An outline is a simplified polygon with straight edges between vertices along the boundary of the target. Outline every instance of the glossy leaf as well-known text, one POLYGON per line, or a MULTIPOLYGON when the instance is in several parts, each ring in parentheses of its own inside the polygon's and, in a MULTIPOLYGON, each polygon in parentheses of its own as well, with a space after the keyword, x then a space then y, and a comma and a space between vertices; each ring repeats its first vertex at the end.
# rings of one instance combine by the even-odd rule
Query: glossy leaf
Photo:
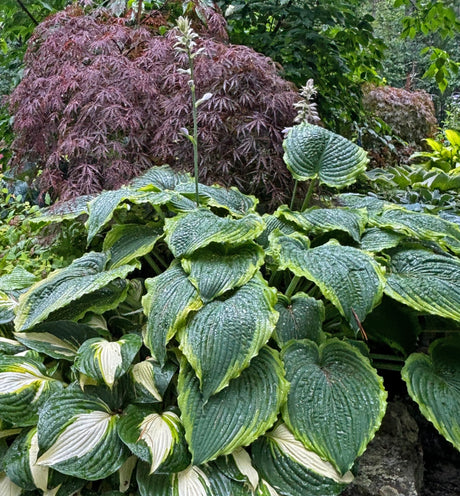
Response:
POLYGON ((306 448, 317 453, 320 457, 329 461, 341 474, 345 474, 353 465, 356 458, 361 455, 379 427, 385 411, 386 403, 386 392, 383 387, 383 382, 369 362, 353 345, 333 339, 319 346, 310 341, 292 342, 283 350, 282 355, 286 370, 286 378, 291 383, 286 405, 283 409, 283 417, 290 429, 306 448))
POLYGON ((378 214, 382 212, 386 203, 385 201, 381 200, 374 196, 369 196, 360 194, 350 193, 344 193, 338 195, 335 197, 339 204, 339 205, 355 209, 361 209, 365 208, 367 211, 369 216, 373 216, 378 214))
POLYGON ((404 239, 404 235, 387 230, 378 228, 369 228, 363 233, 360 244, 362 250, 375 253, 398 246, 400 242, 404 239))
POLYGON ((167 165, 157 167, 153 167, 143 174, 132 180, 130 184, 131 188, 147 189, 147 188, 155 191, 170 190, 174 190, 179 184, 193 182, 193 178, 187 173, 174 171, 171 167, 167 165))
POLYGON ((244 370, 238 378, 232 380, 226 389, 212 396, 206 401, 199 389, 199 382, 189 364, 182 362, 178 385, 178 401, 189 447, 192 454, 192 463, 199 465, 222 455, 230 454, 239 447, 248 445, 272 426, 277 417, 280 406, 284 402, 287 389, 282 365, 276 352, 266 347, 251 361, 250 366, 244 370))
POLYGON ((276 293, 261 276, 257 275, 249 282, 237 290, 228 298, 224 300, 216 300, 209 303, 192 316, 179 334, 180 348, 193 368, 200 381, 202 393, 205 401, 211 396, 226 387, 231 379, 239 376, 242 370, 248 366, 250 361, 268 341, 274 329, 279 315, 273 308, 276 301, 276 293))
POLYGON ((368 159, 365 151, 345 138, 319 126, 304 123, 292 128, 284 141, 283 146, 285 151, 284 160, 295 179, 303 181, 316 178, 328 186, 340 188, 351 184, 355 181, 357 176, 365 170, 368 159))
POLYGON ((33 274, 29 272, 21 266, 15 266, 11 272, 0 277, 0 291, 10 291, 19 290, 27 288, 33 284, 38 280, 38 277, 33 274))
POLYGON ((130 373, 134 388, 134 403, 153 403, 162 401, 162 396, 168 387, 173 376, 177 369, 177 365, 171 362, 166 362, 162 368, 159 363, 152 359, 148 359, 137 363, 133 366, 130 373))

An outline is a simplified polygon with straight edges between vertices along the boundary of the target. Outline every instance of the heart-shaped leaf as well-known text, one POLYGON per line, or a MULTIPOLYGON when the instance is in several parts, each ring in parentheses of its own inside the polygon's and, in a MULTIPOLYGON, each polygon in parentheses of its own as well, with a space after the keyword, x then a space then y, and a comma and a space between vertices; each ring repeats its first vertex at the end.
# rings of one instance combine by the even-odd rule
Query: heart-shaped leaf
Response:
POLYGON ((265 346, 239 377, 231 381, 226 389, 211 397, 206 402, 200 390, 199 383, 192 368, 186 361, 182 361, 178 385, 178 401, 193 463, 199 465, 222 455, 229 454, 239 447, 248 445, 272 426, 276 419, 281 405, 284 401, 287 389, 282 365, 275 351, 265 346))
POLYGON ((341 474, 345 474, 353 465, 355 458, 361 455, 379 427, 385 411, 386 403, 386 392, 383 387, 383 382, 369 362, 354 346, 333 338, 319 347, 311 341, 292 342, 283 350, 282 354, 286 369, 286 378, 291 384, 286 405, 283 410, 283 418, 294 434, 306 447, 330 462, 341 474))
POLYGON ((274 308, 276 300, 276 293, 261 276, 257 275, 249 282, 237 290, 232 296, 222 301, 211 301, 190 318, 185 327, 179 333, 180 347, 200 381, 203 395, 206 400, 211 396, 226 387, 231 379, 240 375, 241 371, 248 366, 249 362, 269 339, 275 327, 278 315, 274 308))

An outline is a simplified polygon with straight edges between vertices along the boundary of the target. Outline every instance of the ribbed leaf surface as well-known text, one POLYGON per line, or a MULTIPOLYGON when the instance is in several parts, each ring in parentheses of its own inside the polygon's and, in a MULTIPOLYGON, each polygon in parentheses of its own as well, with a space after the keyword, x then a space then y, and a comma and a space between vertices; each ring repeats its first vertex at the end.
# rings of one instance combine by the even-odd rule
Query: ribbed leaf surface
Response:
POLYGON ((229 217, 222 218, 205 209, 198 209, 190 213, 178 215, 165 221, 166 242, 173 253, 176 257, 180 257, 190 255, 197 250, 206 246, 213 242, 223 244, 225 243, 239 245, 254 239, 261 234, 264 228, 263 219, 257 215, 250 214, 240 219, 233 219, 229 217))
POLYGON ((132 260, 143 256, 151 252, 156 242, 160 239, 163 234, 163 230, 161 226, 150 224, 143 225, 133 224, 115 225, 107 234, 104 240, 103 250, 110 252, 109 268, 114 268, 128 263, 132 260))
POLYGON ((51 378, 46 375, 46 371, 42 365, 26 357, 10 356, 0 355, 0 418, 13 424, 19 426, 27 426, 34 425, 37 420, 37 414, 39 409, 47 398, 55 392, 60 390, 64 386, 61 382, 51 378))
POLYGON ((264 262, 264 252, 259 246, 253 243, 248 243, 237 247, 219 246, 210 247, 199 250, 189 257, 182 259, 182 265, 190 280, 197 289, 203 302, 208 302, 230 290, 244 285, 249 281, 264 262))
POLYGON ((130 373, 132 382, 134 387, 134 401, 137 403, 153 403, 162 401, 162 397, 169 385, 173 376, 177 369, 176 364, 170 361, 165 363, 162 368, 154 359, 148 359, 137 363, 133 366, 130 373))
POLYGON ((404 235, 387 230, 378 228, 369 228, 363 233, 360 244, 361 250, 377 253, 390 248, 396 247, 405 236, 404 235))
POLYGON ((281 269, 290 269, 296 276, 303 276, 312 281, 319 287, 324 296, 330 300, 347 320, 350 326, 357 332, 359 328, 357 320, 361 322, 380 300, 383 292, 383 270, 369 255, 353 247, 343 246, 333 241, 309 250, 303 238, 296 236, 281 236, 272 240, 272 248, 281 269))
POLYGON ((460 339, 456 337, 439 339, 431 344, 429 351, 430 356, 420 353, 416 353, 409 356, 402 371, 402 376, 407 385, 408 391, 411 397, 419 406, 421 411, 426 418, 431 421, 438 431, 460 451, 460 339))
POLYGON ((198 465, 223 455, 232 453, 238 447, 248 445, 272 426, 276 419, 281 405, 284 401, 287 388, 283 368, 276 352, 266 347, 251 362, 250 366, 244 370, 238 378, 232 380, 226 389, 205 401, 199 387, 199 382, 189 364, 182 362, 178 385, 178 403, 180 408, 193 463, 198 465))
POLYGON ((135 334, 126 334, 119 340, 114 342, 110 342, 102 338, 93 338, 86 341, 82 344, 77 353, 74 364, 76 369, 88 376, 100 382, 104 382, 108 386, 112 388, 116 380, 120 378, 128 369, 137 353, 142 345, 142 341, 141 337, 135 334))
POLYGON ((269 245, 269 237, 274 231, 278 229, 282 233, 288 235, 296 232, 295 227, 282 218, 276 217, 274 215, 264 214, 263 219, 265 223, 265 228, 263 232, 255 241, 266 249, 269 245))
POLYGON ((460 261, 452 257, 438 255, 426 250, 416 249, 396 251, 391 258, 391 262, 385 293, 391 297, 421 312, 439 315, 456 320, 460 320, 460 293, 459 289, 460 273, 460 261))
POLYGON ((354 478, 349 472, 342 477, 331 464, 323 460, 315 453, 306 449, 293 435, 284 424, 280 424, 274 431, 259 439, 252 445, 252 456, 254 464, 265 481, 283 496, 335 496, 341 493, 354 478))
POLYGON ((38 280, 38 277, 29 272, 21 266, 16 266, 9 274, 3 275, 0 279, 0 291, 10 291, 19 290, 27 288, 33 284, 38 280))
POLYGON ((130 265, 126 265, 110 270, 104 271, 107 260, 107 255, 100 253, 90 252, 75 260, 66 268, 54 272, 45 279, 35 284, 25 293, 21 295, 15 321, 15 328, 17 332, 26 331, 44 320, 53 312, 66 306, 84 296, 103 288, 116 279, 124 277, 136 267, 130 265))
POLYGON ((22 488, 13 483, 7 476, 4 472, 0 472, 0 493, 3 496, 20 496, 22 493, 22 488))
POLYGON ((376 215, 382 212, 386 202, 375 197, 352 193, 344 193, 338 195, 335 197, 340 205, 345 207, 349 207, 355 209, 360 209, 364 208, 367 209, 369 215, 376 215))
POLYGON ((240 288, 226 300, 210 302, 191 317, 179 335, 181 349, 200 380, 202 393, 206 401, 212 395, 225 388, 231 379, 239 376, 241 372, 269 339, 275 327, 278 315, 274 308, 276 300, 276 293, 261 276, 257 275, 249 282, 240 288))
POLYGON ((107 405, 101 400, 74 387, 70 387, 61 394, 55 395, 48 400, 40 411, 38 426, 38 438, 41 455, 36 464, 43 466, 49 466, 63 473, 88 480, 95 480, 107 477, 119 469, 128 455, 127 449, 117 435, 117 427, 118 415, 113 415, 107 405))
POLYGON ((322 341, 324 337, 322 330, 322 326, 325 316, 324 304, 321 300, 317 300, 303 293, 298 293, 290 299, 283 295, 278 295, 278 302, 274 307, 279 313, 279 317, 275 331, 275 337, 280 347, 292 339, 309 339, 318 343, 322 341))
POLYGON ((144 188, 148 187, 154 190, 160 191, 165 190, 174 190, 179 184, 184 183, 192 182, 193 178, 188 173, 180 172, 175 172, 169 165, 163 165, 165 166, 154 167, 150 169, 142 175, 132 180, 130 186, 134 188, 144 188))
POLYGON ((144 311, 148 319, 146 331, 144 338, 145 345, 150 349, 156 359, 163 365, 166 354, 166 344, 184 324, 188 314, 192 311, 198 310, 203 304, 196 289, 191 283, 179 263, 175 263, 166 271, 156 277, 145 281, 147 293, 142 300, 144 311))
POLYGON ((383 382, 366 358, 353 345, 334 339, 328 341, 319 347, 311 341, 297 342, 291 343, 284 349, 282 354, 286 370, 286 378, 291 384, 286 405, 283 410, 284 419, 294 434, 306 447, 331 462, 341 474, 345 474, 352 466, 356 458, 363 452, 379 427, 385 411, 386 403, 386 393, 383 387, 383 382))
POLYGON ((319 177, 320 182, 330 186, 340 188, 352 184, 358 175, 365 170, 368 159, 365 151, 345 138, 319 126, 304 123, 292 128, 284 141, 283 146, 285 152, 284 159, 288 168, 295 178, 302 181, 319 177))
POLYGON ((302 229, 306 231, 307 235, 311 233, 315 235, 320 233, 338 230, 349 234, 358 243, 363 232, 367 220, 367 215, 364 210, 353 210, 346 208, 312 208, 302 212, 292 211, 285 205, 278 208, 274 215, 281 217, 295 224, 302 229))

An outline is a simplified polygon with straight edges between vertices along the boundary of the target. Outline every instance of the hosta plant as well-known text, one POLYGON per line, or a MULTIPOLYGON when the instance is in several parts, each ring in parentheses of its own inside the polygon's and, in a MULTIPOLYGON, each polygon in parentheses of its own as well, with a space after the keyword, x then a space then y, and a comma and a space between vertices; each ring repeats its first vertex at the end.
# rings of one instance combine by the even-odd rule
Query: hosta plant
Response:
MULTIPOLYGON (((46 211, 36 222, 44 223, 85 216, 89 251, 69 265, 36 282, 23 272, 0 278, 2 330, 0 341, 0 488, 2 494, 89 495, 95 494, 155 496, 192 495, 209 496, 252 495, 263 496, 338 495, 352 480, 357 460, 377 431, 384 415, 387 395, 366 341, 390 344, 405 363, 403 373, 410 394, 442 434, 459 448, 459 341, 455 334, 434 341, 428 353, 412 353, 426 314, 435 315, 444 322, 459 322, 460 228, 434 215, 415 213, 375 198, 350 194, 338 195, 327 205, 295 211, 283 204, 272 214, 257 214, 257 199, 235 190, 200 184, 197 205, 193 178, 164 166, 154 168, 119 190, 103 192, 92 200, 60 205, 60 216, 46 211)), ((290 130, 284 144, 288 167, 298 180, 312 180, 333 187, 349 185, 366 164, 363 150, 327 130, 304 123, 290 130)))

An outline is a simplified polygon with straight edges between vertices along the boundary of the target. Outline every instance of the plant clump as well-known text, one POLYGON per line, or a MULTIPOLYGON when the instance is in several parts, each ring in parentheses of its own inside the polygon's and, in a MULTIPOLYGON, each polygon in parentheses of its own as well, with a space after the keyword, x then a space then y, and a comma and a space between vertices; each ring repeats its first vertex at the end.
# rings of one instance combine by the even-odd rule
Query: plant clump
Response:
MULTIPOLYGON (((193 148, 182 130, 192 128, 192 113, 187 74, 180 70, 188 67, 187 55, 174 49, 177 31, 171 28, 164 36, 148 26, 132 26, 128 19, 116 18, 101 10, 85 16, 81 9, 70 7, 40 23, 31 39, 25 59, 25 76, 10 98, 10 110, 14 114, 15 154, 10 165, 18 169, 31 162, 37 166, 37 186, 41 193, 49 192, 52 198, 68 199, 80 194, 87 194, 115 188, 153 166, 167 163, 176 169, 193 170, 193 148)), ((244 46, 231 45, 213 38, 205 29, 195 41, 201 54, 195 60, 195 79, 197 98, 212 92, 212 97, 201 105, 198 114, 200 153, 200 180, 209 183, 218 182, 226 186, 238 186, 247 193, 256 194, 261 199, 276 204, 286 200, 292 189, 292 180, 282 162, 283 129, 291 125, 295 116, 293 104, 300 98, 292 85, 279 77, 274 62, 244 46)))

